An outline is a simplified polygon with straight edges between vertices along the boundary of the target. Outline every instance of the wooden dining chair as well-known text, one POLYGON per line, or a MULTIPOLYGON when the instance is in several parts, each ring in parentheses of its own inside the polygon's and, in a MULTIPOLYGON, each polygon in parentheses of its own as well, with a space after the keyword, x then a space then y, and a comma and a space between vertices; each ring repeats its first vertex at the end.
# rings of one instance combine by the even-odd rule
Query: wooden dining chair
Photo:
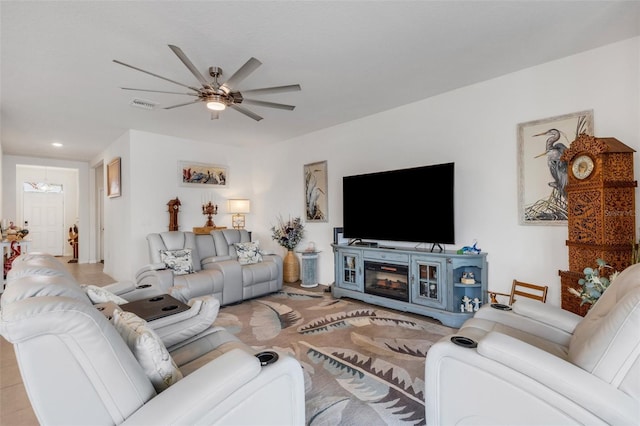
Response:
POLYGON ((498 303, 497 296, 504 296, 509 298, 508 304, 512 305, 517 296, 525 297, 537 300, 546 303, 546 299, 548 290, 548 286, 541 286, 519 281, 514 279, 512 285, 511 293, 510 294, 492 291, 488 291, 491 304, 492 303, 498 303))

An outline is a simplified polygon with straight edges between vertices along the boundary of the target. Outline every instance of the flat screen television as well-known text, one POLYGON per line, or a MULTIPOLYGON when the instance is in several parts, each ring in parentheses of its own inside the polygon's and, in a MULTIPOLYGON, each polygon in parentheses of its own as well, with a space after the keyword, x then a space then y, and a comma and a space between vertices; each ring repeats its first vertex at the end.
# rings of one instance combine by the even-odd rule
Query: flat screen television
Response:
POLYGON ((454 163, 432 165, 343 177, 343 234, 345 238, 358 239, 413 242, 439 244, 455 244, 454 213, 454 163))

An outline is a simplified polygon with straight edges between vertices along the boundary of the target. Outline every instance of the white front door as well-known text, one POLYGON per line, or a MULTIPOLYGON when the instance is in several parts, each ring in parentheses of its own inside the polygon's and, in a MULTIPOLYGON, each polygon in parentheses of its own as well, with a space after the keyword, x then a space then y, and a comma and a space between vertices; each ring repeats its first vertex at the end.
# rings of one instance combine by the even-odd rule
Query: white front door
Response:
POLYGON ((31 241, 29 249, 30 252, 45 252, 55 256, 64 256, 64 250, 64 195, 61 193, 35 192, 24 192, 24 218, 29 224, 29 234, 27 238, 31 241))

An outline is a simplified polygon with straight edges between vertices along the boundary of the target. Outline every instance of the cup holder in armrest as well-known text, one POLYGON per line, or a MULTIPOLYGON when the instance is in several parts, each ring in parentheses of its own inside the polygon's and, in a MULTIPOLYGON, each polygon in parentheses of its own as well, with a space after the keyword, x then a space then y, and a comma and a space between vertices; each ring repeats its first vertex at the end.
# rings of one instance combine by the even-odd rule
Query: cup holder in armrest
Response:
POLYGON ((161 309, 161 310, 166 312, 167 311, 171 311, 176 309, 179 307, 176 305, 168 305, 170 306, 166 306, 162 308, 161 309))
POLYGON ((467 348, 476 348, 477 346, 477 342, 469 338, 462 336, 453 336, 452 335, 451 340, 454 344, 467 348))
POLYGON ((276 352, 272 351, 264 351, 254 355, 259 359, 261 366, 265 366, 269 364, 271 364, 277 361, 279 357, 279 356, 276 352))
POLYGON ((151 284, 143 284, 136 286, 136 289, 142 289, 151 287, 151 284))
POLYGON ((158 297, 154 297, 148 300, 151 302, 156 302, 164 300, 164 296, 156 296, 158 297))
POLYGON ((513 309, 508 305, 498 303, 494 303, 490 305, 492 308, 504 311, 510 311, 513 309))

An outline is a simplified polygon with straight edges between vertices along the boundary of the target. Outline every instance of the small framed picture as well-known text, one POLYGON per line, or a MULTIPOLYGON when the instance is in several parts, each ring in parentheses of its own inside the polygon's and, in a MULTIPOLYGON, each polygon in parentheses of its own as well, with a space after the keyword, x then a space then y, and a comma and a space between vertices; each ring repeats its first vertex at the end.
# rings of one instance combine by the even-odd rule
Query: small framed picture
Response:
POLYGON ((334 229, 334 235, 333 242, 334 244, 338 244, 347 245, 348 243, 348 239, 344 238, 343 233, 343 228, 341 227, 332 228, 334 229))

